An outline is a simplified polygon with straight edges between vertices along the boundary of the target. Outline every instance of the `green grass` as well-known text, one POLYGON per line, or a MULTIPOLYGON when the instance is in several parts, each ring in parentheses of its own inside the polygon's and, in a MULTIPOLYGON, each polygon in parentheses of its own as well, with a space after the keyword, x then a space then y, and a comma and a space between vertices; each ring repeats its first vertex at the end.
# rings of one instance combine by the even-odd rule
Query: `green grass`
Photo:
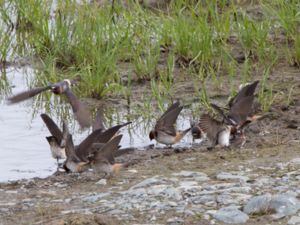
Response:
MULTIPOLYGON (((196 83, 204 83, 211 80, 216 88, 221 88, 225 80, 230 82, 230 95, 234 94, 236 90, 234 83, 237 79, 244 83, 253 79, 253 68, 260 67, 264 72, 259 79, 263 80, 278 60, 283 58, 277 50, 285 47, 285 60, 292 65, 300 66, 300 39, 298 34, 300 23, 300 2, 292 0, 287 4, 280 0, 272 1, 265 1, 256 3, 263 14, 262 19, 252 15, 242 6, 226 0, 202 1, 173 1, 165 11, 147 9, 133 1, 129 1, 128 8, 122 6, 119 1, 115 1, 113 12, 111 4, 100 6, 84 1, 78 3, 74 0, 2 0, 0 14, 0 47, 1 61, 7 61, 8 57, 13 58, 19 56, 31 56, 41 63, 33 65, 37 74, 32 84, 39 85, 56 81, 63 78, 70 78, 80 74, 84 80, 78 89, 81 96, 92 97, 100 99, 112 95, 120 95, 127 99, 129 105, 134 82, 146 83, 150 84, 151 94, 148 99, 156 99, 161 110, 166 99, 174 99, 174 69, 180 67, 185 71, 185 79, 191 79, 196 83), (118 66, 125 62, 131 64, 131 69, 127 74, 127 82, 123 82, 118 66), (238 46, 245 60, 238 63, 235 57, 234 46, 238 46), (283 40, 276 43, 275 39, 283 35, 283 40), (166 50, 164 54, 160 51, 162 47, 166 50), (7 32, 13 28, 15 32, 7 32), (237 40, 232 44, 231 39, 237 40), (243 68, 238 71, 237 67, 243 68)), ((259 97, 267 111, 269 104, 274 97, 271 92, 262 91, 259 97)), ((209 93, 204 89, 199 93, 195 84, 195 92, 199 97, 202 105, 207 106, 209 101, 209 93)))

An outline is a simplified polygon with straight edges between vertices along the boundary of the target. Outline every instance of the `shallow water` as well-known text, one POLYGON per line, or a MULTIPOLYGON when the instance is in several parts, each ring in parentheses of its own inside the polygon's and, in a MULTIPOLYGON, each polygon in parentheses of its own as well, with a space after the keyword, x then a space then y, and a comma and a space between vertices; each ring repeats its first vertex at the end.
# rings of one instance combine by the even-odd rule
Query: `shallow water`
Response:
MULTIPOLYGON (((46 177, 52 174, 56 171, 56 161, 51 156, 50 149, 45 137, 49 135, 49 132, 38 115, 46 110, 42 108, 34 109, 37 101, 45 101, 41 99, 29 100, 16 104, 8 105, 5 100, 5 96, 1 96, 0 109, 0 122, 1 132, 0 139, 1 143, 0 154, 2 161, 0 165, 0 182, 36 177, 46 177), (34 112, 37 115, 33 116, 34 112)), ((138 119, 129 126, 122 129, 123 137, 121 143, 122 147, 136 147, 142 150, 147 146, 151 144, 155 144, 155 142, 150 142, 148 135, 151 125, 142 124, 143 119, 138 119)), ((33 76, 32 68, 26 67, 25 68, 13 69, 7 72, 7 77, 12 89, 12 93, 14 94, 27 89, 27 81, 28 77, 33 76)), ((71 112, 69 123, 70 131, 73 135, 75 144, 79 144, 81 140, 85 137, 91 130, 81 131, 73 118, 71 112)), ((51 117, 57 122, 61 120, 60 113, 54 111, 63 105, 70 109, 69 105, 63 103, 57 106, 51 105, 51 117)), ((180 115, 178 129, 186 129, 189 125, 189 120, 180 115)), ((186 146, 191 144, 191 137, 188 135, 178 146, 186 146)), ((112 115, 112 118, 121 118, 120 121, 127 122, 126 119, 122 119, 127 113, 121 112, 117 115, 112 115)), ((115 125, 116 121, 108 121, 109 124, 115 125)), ((156 147, 163 147, 161 144, 156 147)), ((43 103, 37 105, 45 105, 43 103)), ((159 116, 153 115, 157 118, 159 116)))

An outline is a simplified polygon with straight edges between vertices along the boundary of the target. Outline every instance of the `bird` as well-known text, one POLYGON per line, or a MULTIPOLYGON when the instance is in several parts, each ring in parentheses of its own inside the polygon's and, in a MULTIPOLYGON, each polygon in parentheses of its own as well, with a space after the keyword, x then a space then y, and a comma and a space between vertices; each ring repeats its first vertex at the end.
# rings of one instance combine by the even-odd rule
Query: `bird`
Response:
POLYGON ((176 122, 177 118, 179 114, 183 108, 178 101, 177 101, 169 107, 166 111, 158 120, 154 128, 150 131, 149 136, 150 140, 156 139, 155 140, 159 143, 164 144, 168 146, 172 146, 173 144, 177 143, 189 132, 191 128, 189 128, 183 131, 176 131, 175 127, 174 126, 176 122))
POLYGON ((72 135, 68 133, 66 137, 66 143, 65 147, 66 155, 66 159, 63 165, 63 168, 67 171, 65 172, 70 172, 79 173, 84 171, 88 169, 89 167, 89 161, 85 161, 81 160, 79 156, 76 153, 72 137, 72 135))
MULTIPOLYGON (((59 159, 65 159, 66 157, 66 152, 65 148, 67 140, 67 136, 69 132, 67 128, 66 122, 63 122, 64 126, 63 127, 63 131, 59 128, 55 122, 46 114, 40 114, 41 117, 48 129, 51 134, 51 136, 47 136, 46 138, 50 146, 51 154, 52 152, 52 157, 56 159, 57 160, 58 168, 59 170, 59 159)), ((90 150, 92 148, 92 144, 98 142, 99 138, 102 133, 103 132, 99 129, 94 131, 83 140, 80 144, 75 147, 75 150, 79 156, 84 161, 86 152, 90 150)), ((108 139, 104 135, 104 140, 108 139)))
POLYGON ((110 178, 113 174, 118 173, 120 169, 125 165, 120 163, 115 163, 115 157, 119 156, 122 154, 129 152, 129 150, 120 151, 119 148, 119 144, 121 140, 122 136, 123 135, 117 135, 111 139, 106 143, 102 146, 102 148, 96 151, 91 159, 91 166, 95 174, 103 173, 104 174, 103 178, 110 178))
POLYGON ((225 123, 217 120, 213 118, 208 114, 204 114, 200 116, 199 127, 201 127, 202 132, 206 134, 207 138, 211 141, 212 145, 214 148, 217 144, 221 147, 228 147, 230 144, 230 140, 231 128, 232 126, 225 123))
POLYGON ((65 79, 62 81, 55 83, 50 83, 46 86, 42 87, 37 87, 20 93, 10 97, 8 97, 8 103, 11 104, 20 102, 35 96, 45 91, 49 90, 53 93, 57 95, 59 95, 64 94, 67 98, 71 105, 74 114, 76 119, 81 127, 84 128, 89 127, 91 124, 91 117, 89 112, 86 107, 83 106, 83 105, 73 93, 71 90, 71 86, 75 85, 77 83, 81 80, 81 76, 77 76, 74 80, 65 79))
POLYGON ((47 136, 46 138, 50 146, 51 153, 53 158, 57 160, 57 171, 59 168, 59 161, 60 159, 64 159, 66 158, 65 147, 65 141, 63 141, 64 135, 63 133, 53 120, 46 114, 41 114, 41 117, 44 122, 46 125, 52 136, 47 136))
POLYGON ((104 123, 105 125, 105 119, 104 114, 102 109, 98 109, 96 113, 96 115, 94 121, 92 125, 92 128, 93 130, 102 129, 103 133, 106 129, 104 123))

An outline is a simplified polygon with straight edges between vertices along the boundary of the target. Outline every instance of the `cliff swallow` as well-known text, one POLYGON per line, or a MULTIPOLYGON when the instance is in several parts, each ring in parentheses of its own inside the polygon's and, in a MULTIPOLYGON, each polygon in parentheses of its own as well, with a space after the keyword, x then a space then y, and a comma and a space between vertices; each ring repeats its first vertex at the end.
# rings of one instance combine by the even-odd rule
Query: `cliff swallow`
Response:
POLYGON ((183 131, 176 131, 174 125, 176 122, 177 118, 179 114, 183 108, 183 106, 180 106, 180 102, 176 102, 168 108, 166 112, 160 117, 156 124, 154 129, 150 131, 149 136, 150 140, 154 139, 158 142, 163 144, 172 146, 173 144, 177 143, 189 132, 191 128, 189 128, 183 131))
POLYGON ((78 75, 75 79, 71 80, 66 79, 60 82, 54 84, 50 83, 47 86, 34 88, 30 90, 22 92, 8 98, 9 103, 17 103, 23 101, 43 92, 49 90, 55 94, 59 95, 64 94, 67 98, 71 105, 74 114, 76 119, 79 123, 81 127, 89 127, 91 123, 91 120, 90 115, 88 111, 73 93, 71 90, 71 86, 75 85, 77 83, 82 79, 78 75))
POLYGON ((194 141, 194 139, 201 139, 203 137, 203 133, 204 134, 202 129, 201 128, 199 123, 194 123, 192 124, 191 125, 191 133, 194 141))
POLYGON ((41 114, 41 117, 46 125, 52 136, 47 136, 46 138, 50 146, 51 154, 53 158, 57 160, 57 164, 58 168, 56 169, 59 169, 59 161, 60 159, 64 159, 66 158, 65 147, 65 143, 63 140, 63 133, 53 120, 47 115, 45 114, 41 114))
POLYGON ((213 146, 211 147, 216 147, 214 146, 218 145, 222 147, 226 147, 229 146, 230 142, 231 125, 228 125, 213 118, 209 115, 207 114, 203 114, 200 118, 199 125, 208 138, 211 142, 213 146))
POLYGON ((116 135, 121 128, 131 123, 132 122, 128 122, 123 124, 114 126, 110 128, 103 132, 102 131, 101 129, 92 132, 81 144, 76 147, 76 154, 84 161, 88 161, 93 155, 96 151, 100 149, 116 135))
POLYGON ((65 147, 67 159, 65 161, 63 166, 66 171, 69 172, 75 172, 77 173, 82 172, 88 169, 90 167, 88 166, 89 162, 88 161, 84 161, 80 159, 76 153, 73 141, 72 136, 71 134, 68 134, 66 138, 66 145, 65 147))
POLYGON ((119 136, 114 137, 102 146, 99 150, 95 152, 94 156, 91 159, 91 164, 93 169, 95 173, 104 173, 104 178, 108 178, 112 176, 113 174, 118 172, 123 165, 119 163, 115 163, 115 157, 127 152, 128 151, 118 151, 120 140, 121 142, 122 135, 117 135, 119 136))
MULTIPOLYGON (((41 117, 43 120, 52 136, 50 136, 46 137, 47 140, 50 146, 50 148, 53 158, 57 159, 57 160, 66 158, 66 155, 65 148, 67 136, 69 133, 67 126, 64 121, 63 131, 59 128, 55 122, 46 114, 41 114, 41 117)), ((102 130, 95 130, 82 141, 79 145, 75 146, 75 149, 76 153, 81 160, 84 161, 86 160, 86 155, 88 155, 92 148, 92 144, 97 142, 102 134, 102 130)), ((104 140, 108 139, 105 134, 103 138, 104 140)))

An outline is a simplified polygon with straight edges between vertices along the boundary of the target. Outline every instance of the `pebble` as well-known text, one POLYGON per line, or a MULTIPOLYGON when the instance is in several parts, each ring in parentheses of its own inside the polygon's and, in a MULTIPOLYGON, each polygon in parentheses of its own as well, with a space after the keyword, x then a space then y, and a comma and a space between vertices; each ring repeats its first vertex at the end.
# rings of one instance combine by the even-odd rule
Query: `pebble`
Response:
POLYGON ((107 184, 107 180, 105 179, 100 179, 99 181, 94 184, 101 185, 106 185, 107 184))
POLYGON ((233 181, 238 180, 244 182, 248 181, 249 179, 250 178, 246 176, 236 175, 235 175, 231 173, 226 172, 222 172, 220 173, 215 177, 219 180, 231 180, 233 181))
POLYGON ((237 224, 246 223, 249 218, 248 215, 238 209, 239 208, 234 206, 230 206, 228 207, 222 208, 216 212, 213 216, 216 219, 222 222, 232 224, 237 224))
POLYGON ((288 225, 299 225, 300 223, 300 217, 298 216, 292 216, 288 222, 288 225))

